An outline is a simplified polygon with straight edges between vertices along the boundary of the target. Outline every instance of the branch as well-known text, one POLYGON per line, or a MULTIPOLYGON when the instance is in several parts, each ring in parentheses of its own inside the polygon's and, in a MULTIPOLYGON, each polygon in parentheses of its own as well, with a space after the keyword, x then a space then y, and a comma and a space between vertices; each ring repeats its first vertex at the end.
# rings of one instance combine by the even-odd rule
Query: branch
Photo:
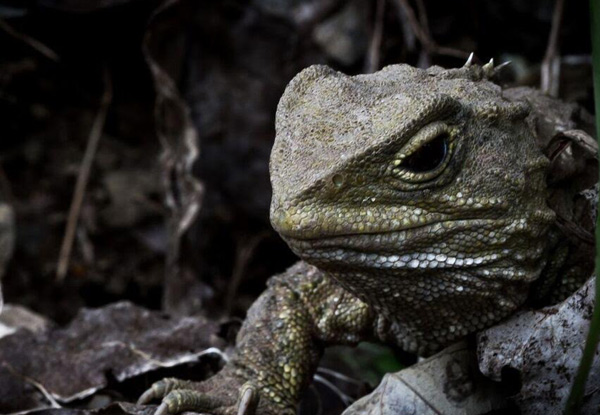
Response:
POLYGON ((365 73, 373 73, 380 67, 380 52, 383 32, 385 4, 385 0, 377 0, 375 22, 373 31, 367 54, 367 58, 365 64, 365 73))
POLYGON ((419 18, 407 0, 393 0, 396 7, 402 11, 406 17, 409 25, 414 34, 421 44, 424 50, 427 55, 433 55, 435 54, 455 57, 465 59, 469 56, 469 53, 458 49, 438 45, 432 37, 428 25, 428 20, 425 11, 424 3, 419 2, 417 3, 420 13, 419 18))
POLYGON ((554 97, 558 96, 560 72, 560 60, 557 55, 558 45, 558 38, 560 30, 564 7, 564 0, 556 0, 553 16, 551 30, 544 58, 541 67, 541 84, 540 88, 544 93, 554 97))
POLYGON ((4 30, 7 34, 16 39, 28 45, 34 49, 47 58, 55 62, 59 62, 60 60, 59 56, 51 49, 47 46, 41 42, 31 37, 24 34, 20 33, 15 30, 8 24, 2 19, 0 19, 0 29, 4 30))
POLYGON ((68 269, 73 243, 88 182, 92 165, 104 127, 106 117, 108 109, 112 100, 112 83, 107 70, 105 70, 104 80, 105 86, 104 92, 102 96, 99 108, 89 133, 88 142, 79 171, 72 201, 70 206, 66 228, 60 251, 56 275, 56 280, 60 281, 64 280, 68 269))

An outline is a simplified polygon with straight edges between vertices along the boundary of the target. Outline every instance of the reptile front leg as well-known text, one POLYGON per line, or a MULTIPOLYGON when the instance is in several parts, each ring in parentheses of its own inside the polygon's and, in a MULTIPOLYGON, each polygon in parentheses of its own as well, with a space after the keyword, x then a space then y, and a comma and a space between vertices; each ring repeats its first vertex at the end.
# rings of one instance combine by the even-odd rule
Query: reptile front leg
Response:
POLYGON ((294 414, 299 397, 311 379, 325 346, 332 344, 354 344, 364 339, 373 338, 375 314, 367 305, 344 290, 315 268, 304 263, 298 263, 285 273, 270 280, 268 289, 250 309, 237 339, 237 352, 221 372, 204 382, 191 382, 174 379, 166 379, 155 384, 141 397, 139 403, 145 404, 155 399, 163 399, 156 415, 171 415, 187 410, 220 415, 236 414, 240 406, 256 406, 256 413, 261 415, 294 414))

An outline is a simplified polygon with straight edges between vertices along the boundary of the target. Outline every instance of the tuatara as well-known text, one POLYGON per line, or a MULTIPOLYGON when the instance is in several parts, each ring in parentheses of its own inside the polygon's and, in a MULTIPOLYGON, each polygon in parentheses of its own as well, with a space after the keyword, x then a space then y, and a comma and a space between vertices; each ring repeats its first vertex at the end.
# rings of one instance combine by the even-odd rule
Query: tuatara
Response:
POLYGON ((509 94, 490 80, 494 74, 493 64, 474 65, 469 62, 459 69, 430 68, 426 70, 396 64, 371 75, 347 76, 322 65, 307 68, 291 81, 279 103, 276 119, 276 138, 271 157, 272 202, 271 223, 302 261, 270 280, 267 291, 252 306, 237 338, 237 352, 219 374, 201 384, 169 378, 155 384, 140 398, 140 404, 162 398, 157 414, 174 414, 187 410, 221 415, 238 413, 238 405, 260 414, 293 414, 300 395, 309 382, 325 346, 337 344, 355 344, 363 340, 384 341, 420 355, 430 355, 453 342, 505 318, 533 297, 538 300, 551 291, 561 293, 589 275, 589 267, 581 272, 563 272, 569 256, 556 221, 555 211, 548 206, 549 189, 545 178, 550 165, 538 142, 550 139, 537 137, 530 103, 523 94, 509 94))

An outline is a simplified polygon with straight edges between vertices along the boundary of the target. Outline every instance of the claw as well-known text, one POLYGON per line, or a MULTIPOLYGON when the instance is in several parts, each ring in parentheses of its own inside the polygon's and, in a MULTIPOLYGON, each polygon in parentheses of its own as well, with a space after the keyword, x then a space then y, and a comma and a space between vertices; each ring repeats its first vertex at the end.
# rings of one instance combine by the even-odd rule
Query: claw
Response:
POLYGON ((197 391, 184 389, 177 389, 169 392, 155 412, 154 415, 174 415, 188 410, 198 412, 208 411, 221 406, 225 406, 225 402, 218 398, 213 397, 197 391))
POLYGON ((149 403, 154 399, 156 398, 154 390, 151 388, 147 390, 138 398, 137 405, 145 405, 149 403))
POLYGON ((259 402, 260 397, 256 388, 251 382, 246 382, 242 387, 240 391, 238 404, 237 406, 238 410, 237 415, 255 415, 257 406, 259 402))
POLYGON ((156 382, 146 391, 142 394, 138 400, 137 405, 143 405, 147 404, 155 399, 159 399, 164 397, 170 392, 177 389, 183 389, 191 387, 191 382, 174 378, 167 378, 160 381, 156 382))
POLYGON ((169 415, 170 412, 167 404, 163 402, 160 405, 154 413, 153 415, 169 415))

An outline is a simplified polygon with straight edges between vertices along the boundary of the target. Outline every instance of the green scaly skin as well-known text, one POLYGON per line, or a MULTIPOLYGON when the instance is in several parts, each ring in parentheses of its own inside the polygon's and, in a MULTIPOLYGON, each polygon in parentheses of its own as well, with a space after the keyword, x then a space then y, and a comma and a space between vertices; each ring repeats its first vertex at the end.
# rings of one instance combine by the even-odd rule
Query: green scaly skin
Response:
POLYGON ((394 343, 410 352, 427 355, 508 316, 526 301, 532 283, 538 280, 547 263, 557 270, 563 260, 550 254, 556 250, 555 213, 545 204, 548 193, 545 177, 548 164, 527 121, 529 104, 505 99, 501 87, 489 81, 494 67, 473 65, 447 70, 437 67, 422 70, 396 64, 374 74, 349 77, 321 65, 308 68, 294 78, 281 99, 277 113, 277 135, 271 158, 272 200, 270 221, 294 252, 304 260, 270 281, 267 291, 254 303, 240 332, 236 354, 218 375, 200 384, 169 379, 155 384, 140 400, 141 404, 162 398, 159 415, 192 410, 218 415, 237 414, 239 406, 249 406, 240 413, 293 414, 301 392, 309 383, 325 346, 337 344, 355 344, 366 339, 394 343))

